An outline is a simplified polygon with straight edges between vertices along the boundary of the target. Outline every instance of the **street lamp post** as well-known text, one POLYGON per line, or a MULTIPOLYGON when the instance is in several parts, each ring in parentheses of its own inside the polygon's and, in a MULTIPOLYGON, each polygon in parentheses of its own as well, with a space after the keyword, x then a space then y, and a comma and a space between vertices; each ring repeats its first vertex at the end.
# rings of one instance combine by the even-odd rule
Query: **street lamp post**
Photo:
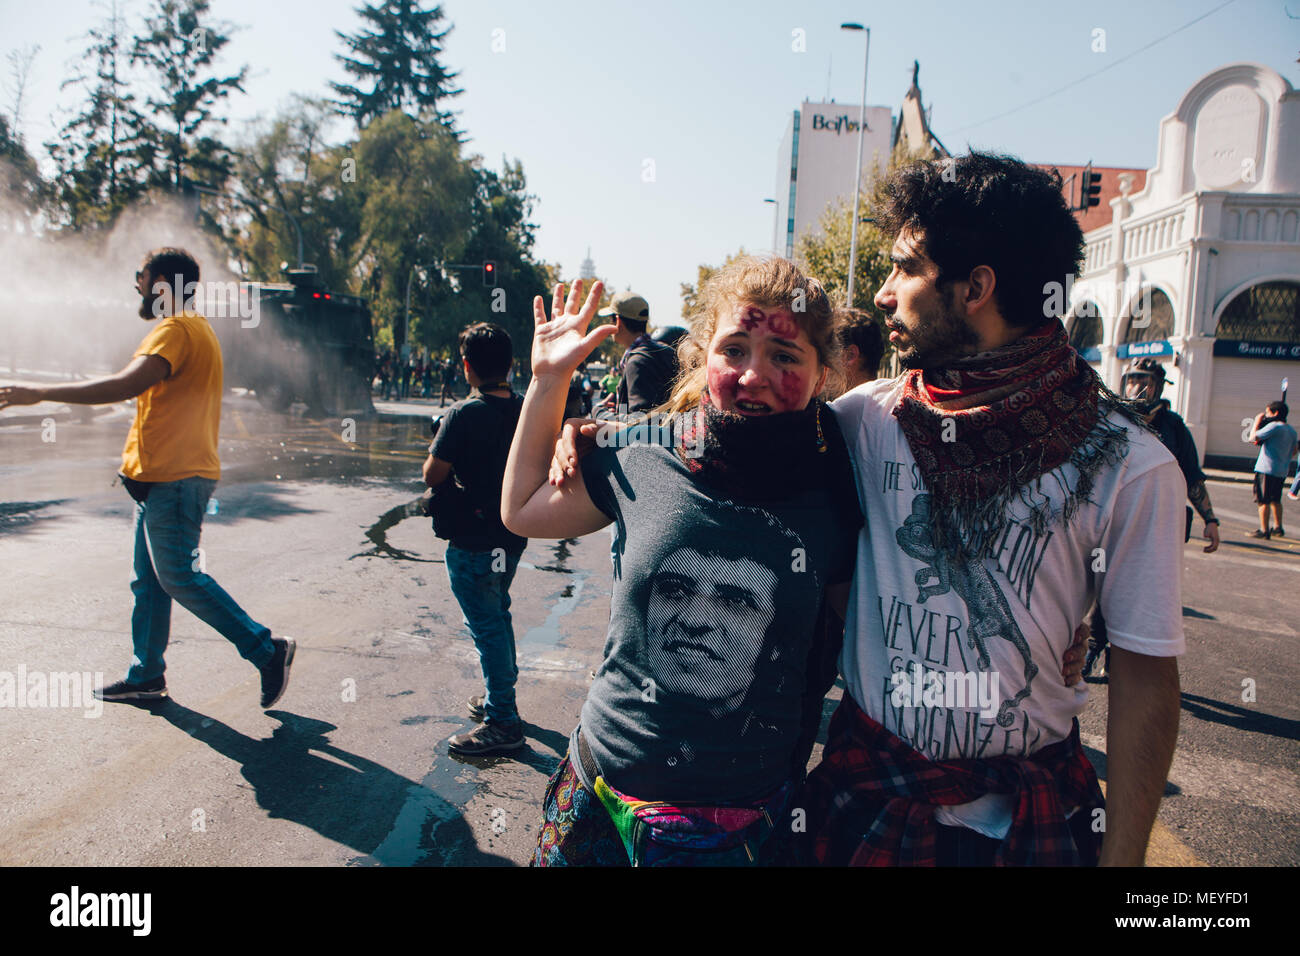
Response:
POLYGON ((864 31, 866 39, 866 52, 864 56, 864 70, 857 153, 853 190, 854 194, 853 217, 851 228, 851 243, 848 275, 847 306, 852 308, 854 288, 861 179, 863 144, 864 140, 867 80, 867 65, 869 61, 870 29, 856 23, 842 23, 841 28, 846 30, 864 31))
POLYGON ((772 198, 766 198, 762 201, 773 204, 773 228, 772 251, 773 256, 777 256, 777 233, 779 205, 776 199, 772 198))

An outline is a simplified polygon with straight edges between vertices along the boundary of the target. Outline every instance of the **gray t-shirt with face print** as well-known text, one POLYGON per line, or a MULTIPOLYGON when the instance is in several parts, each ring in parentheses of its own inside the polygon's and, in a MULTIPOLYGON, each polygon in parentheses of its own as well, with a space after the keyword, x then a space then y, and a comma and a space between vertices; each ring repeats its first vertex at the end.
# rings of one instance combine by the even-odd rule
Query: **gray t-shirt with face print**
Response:
MULTIPOLYGON (((637 799, 691 802, 729 802, 761 797, 791 778, 793 754, 807 713, 803 707, 809 657, 825 584, 849 579, 860 516, 856 502, 821 487, 778 502, 730 499, 696 478, 671 449, 652 444, 632 444, 624 448, 599 448, 582 460, 583 476, 593 502, 614 520, 612 613, 603 660, 582 711, 580 727, 601 775, 615 788, 637 799)), ((579 777, 590 787, 579 761, 576 731, 570 749, 579 777)))

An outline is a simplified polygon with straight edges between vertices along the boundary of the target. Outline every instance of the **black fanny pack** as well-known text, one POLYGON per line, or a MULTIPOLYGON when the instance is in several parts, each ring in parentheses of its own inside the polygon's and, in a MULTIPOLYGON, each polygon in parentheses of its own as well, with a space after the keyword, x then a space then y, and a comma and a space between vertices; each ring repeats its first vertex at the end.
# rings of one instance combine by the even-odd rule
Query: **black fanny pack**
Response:
POLYGON ((153 482, 144 482, 133 479, 123 474, 119 473, 119 477, 128 493, 136 502, 141 503, 145 502, 152 487, 153 482))

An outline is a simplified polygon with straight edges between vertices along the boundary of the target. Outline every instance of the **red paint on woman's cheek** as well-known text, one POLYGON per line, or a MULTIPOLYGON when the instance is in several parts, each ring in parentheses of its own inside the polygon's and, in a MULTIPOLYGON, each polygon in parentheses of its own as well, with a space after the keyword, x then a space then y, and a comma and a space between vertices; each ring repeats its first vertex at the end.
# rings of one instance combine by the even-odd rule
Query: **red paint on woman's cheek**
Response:
POLYGON ((729 408, 734 405, 740 372, 732 368, 726 367, 709 367, 708 372, 708 386, 715 405, 725 408, 729 408))
POLYGON ((787 411, 802 410, 807 403, 808 379, 805 375, 796 370, 781 370, 777 391, 787 411))

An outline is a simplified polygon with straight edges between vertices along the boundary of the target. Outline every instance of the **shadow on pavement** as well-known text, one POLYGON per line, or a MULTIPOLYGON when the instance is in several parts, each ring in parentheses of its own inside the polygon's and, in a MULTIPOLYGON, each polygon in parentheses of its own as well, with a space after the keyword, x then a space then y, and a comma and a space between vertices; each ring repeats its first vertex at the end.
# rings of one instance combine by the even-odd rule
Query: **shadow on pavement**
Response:
MULTIPOLYGON (((385 841, 414 790, 426 790, 420 784, 367 759, 333 746, 326 736, 337 728, 327 722, 275 709, 266 713, 281 722, 270 738, 254 739, 168 698, 148 708, 151 712, 222 755, 240 764, 243 777, 253 786, 258 804, 270 817, 290 820, 368 856, 385 841)), ((423 865, 514 865, 509 859, 479 851, 472 831, 460 809, 429 790, 420 797, 431 812, 420 830, 417 862, 423 865)))
POLYGON ((54 517, 47 509, 64 504, 68 499, 31 502, 0 502, 0 534, 8 534, 29 530, 33 525, 54 517))
POLYGON ((1300 740, 1300 721, 1278 717, 1255 710, 1183 692, 1181 707, 1190 715, 1206 721, 1253 733, 1262 733, 1285 739, 1300 740))
MULTIPOLYGON (((1085 744, 1082 749, 1092 764, 1099 780, 1107 781, 1108 763, 1106 754, 1085 744)), ((1181 788, 1167 779, 1161 797, 1168 797, 1181 794, 1181 788)))

